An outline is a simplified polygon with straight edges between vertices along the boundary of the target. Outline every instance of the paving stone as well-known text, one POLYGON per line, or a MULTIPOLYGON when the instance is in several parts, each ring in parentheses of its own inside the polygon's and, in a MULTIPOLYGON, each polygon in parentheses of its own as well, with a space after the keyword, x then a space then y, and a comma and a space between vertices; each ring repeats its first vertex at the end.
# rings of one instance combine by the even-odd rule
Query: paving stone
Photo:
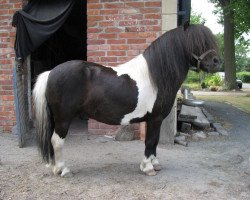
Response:
POLYGON ((219 134, 223 136, 229 136, 229 133, 224 129, 220 123, 213 123, 212 125, 219 134))

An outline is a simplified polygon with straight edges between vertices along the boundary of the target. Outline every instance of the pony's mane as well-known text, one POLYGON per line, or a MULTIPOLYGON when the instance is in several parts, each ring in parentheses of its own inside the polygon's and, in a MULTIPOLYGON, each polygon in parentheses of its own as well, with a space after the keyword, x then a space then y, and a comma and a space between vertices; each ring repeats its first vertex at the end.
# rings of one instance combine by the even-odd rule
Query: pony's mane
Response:
POLYGON ((165 33, 157 39, 144 51, 143 55, 147 62, 152 80, 157 87, 160 92, 167 95, 177 91, 184 80, 187 74, 189 66, 189 63, 192 58, 192 53, 195 53, 196 55, 200 55, 209 49, 213 49, 217 50, 217 46, 216 41, 211 31, 206 27, 202 25, 190 25, 185 31, 183 25, 175 29, 169 31, 165 33))

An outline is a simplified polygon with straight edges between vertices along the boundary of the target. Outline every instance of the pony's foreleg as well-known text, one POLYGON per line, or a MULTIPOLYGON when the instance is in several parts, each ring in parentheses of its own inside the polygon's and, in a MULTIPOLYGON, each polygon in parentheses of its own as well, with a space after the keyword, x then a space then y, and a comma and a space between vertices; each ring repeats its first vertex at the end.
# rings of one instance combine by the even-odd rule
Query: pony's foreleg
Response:
POLYGON ((141 163, 140 166, 141 171, 151 176, 156 175, 156 171, 162 170, 159 162, 157 158, 156 157, 156 150, 159 140, 160 129, 162 122, 162 118, 156 118, 158 119, 151 120, 147 122, 147 127, 145 143, 146 148, 145 149, 145 157, 141 163))
POLYGON ((54 132, 51 139, 52 144, 54 151, 54 155, 55 161, 54 166, 52 166, 53 173, 56 175, 61 174, 62 177, 70 176, 72 175, 68 167, 65 166, 65 163, 63 157, 63 149, 64 141, 65 139, 60 137, 56 132, 54 132))

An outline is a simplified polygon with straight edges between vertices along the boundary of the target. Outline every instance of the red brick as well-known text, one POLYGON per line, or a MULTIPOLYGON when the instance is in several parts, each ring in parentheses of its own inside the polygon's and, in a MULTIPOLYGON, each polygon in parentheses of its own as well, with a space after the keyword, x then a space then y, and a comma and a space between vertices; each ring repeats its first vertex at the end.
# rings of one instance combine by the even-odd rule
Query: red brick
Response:
POLYGON ((119 11, 119 13, 124 14, 134 14, 139 13, 138 9, 134 8, 125 8, 127 9, 123 9, 119 11))
POLYGON ((128 50, 127 53, 128 56, 135 56, 140 54, 140 51, 138 50, 128 50))
POLYGON ((145 19, 161 19, 161 14, 146 14, 144 15, 145 19))
POLYGON ((107 44, 125 44, 125 41, 127 40, 123 39, 108 39, 107 42, 107 44))
POLYGON ((143 19, 143 15, 141 14, 136 14, 132 15, 126 15, 124 16, 124 20, 135 20, 133 19, 142 20, 143 19))
POLYGON ((100 14, 103 15, 116 14, 118 14, 118 10, 100 10, 100 14))
POLYGON ((130 49, 133 50, 142 50, 146 49, 149 44, 130 44, 130 49))
POLYGON ((88 21, 94 21, 92 22, 101 21, 104 19, 103 16, 88 16, 88 21))
POLYGON ((146 26, 145 29, 147 31, 153 31, 160 32, 161 30, 161 26, 146 26))
POLYGON ((97 28, 89 27, 87 30, 88 33, 98 33, 103 31, 103 29, 101 28, 97 28))
POLYGON ((116 21, 114 22, 119 21, 123 19, 123 16, 121 15, 109 15, 105 17, 106 20, 111 21, 116 21))
POLYGON ((100 62, 100 58, 98 57, 87 57, 87 60, 90 62, 96 62, 96 63, 100 62))
POLYGON ((3 95, 1 98, 2 100, 7 101, 14 101, 14 96, 12 95, 3 95))
POLYGON ((134 58, 134 56, 128 56, 124 57, 118 57, 118 61, 121 61, 119 62, 124 63, 134 58))
POLYGON ((117 57, 101 57, 101 62, 117 62, 117 57))
MULTIPOLYGON (((4 86, 5 85, 12 85, 13 84, 12 80, 0 80, 0 85, 4 86)), ((3 67, 3 66, 2 65, 2 67, 3 67)))
POLYGON ((144 32, 145 31, 145 27, 141 26, 136 26, 132 27, 127 27, 125 28, 126 32, 144 32))
POLYGON ((145 6, 148 7, 161 7, 161 2, 145 2, 145 6))
POLYGON ((123 51, 108 51, 107 54, 109 56, 124 56, 127 54, 123 51))
POLYGON ((124 30, 120 28, 112 27, 108 28, 106 28, 105 31, 107 33, 117 33, 124 32, 124 30))
POLYGON ((87 11, 87 15, 99 15, 100 14, 100 10, 96 10, 90 9, 88 10, 87 11))
POLYGON ((98 39, 99 35, 98 33, 88 33, 88 39, 98 39))
POLYGON ((128 33, 120 33, 119 36, 121 38, 137 38, 138 37, 138 33, 130 32, 126 32, 128 33))
POLYGON ((118 0, 99 0, 102 2, 116 2, 120 0, 118 0))
POLYGON ((128 50, 129 48, 129 46, 127 45, 112 45, 111 48, 111 50, 128 50))
POLYGON ((133 26, 138 25, 138 21, 136 20, 131 20, 127 21, 121 21, 119 22, 119 26, 133 26))
POLYGON ((100 22, 99 23, 100 27, 104 27, 113 26, 111 27, 115 26, 115 22, 113 21, 102 21, 100 22))
POLYGON ((1 3, 0 5, 0 9, 12 9, 14 6, 14 4, 5 4, 7 3, 3 4, 1 3))
POLYGON ((117 38, 117 34, 107 33, 103 34, 99 34, 99 38, 102 39, 102 38, 107 39, 117 38))
POLYGON ((88 21, 87 24, 88 28, 91 27, 97 27, 98 23, 95 21, 88 21))
POLYGON ((144 7, 144 2, 132 2, 124 4, 128 7, 132 7, 139 8, 144 7))
POLYGON ((13 92, 13 88, 12 84, 10 85, 3 85, 1 84, 2 89, 5 90, 12 90, 13 92))
POLYGON ((160 22, 160 20, 154 20, 156 19, 152 20, 148 19, 146 20, 140 21, 140 25, 158 25, 160 22))
POLYGON ((146 39, 128 39, 128 44, 145 44, 146 43, 146 39))
POLYGON ((161 12, 160 8, 140 8, 140 13, 161 13, 161 12))
POLYGON ((14 6, 15 9, 21 9, 22 7, 22 2, 18 2, 20 3, 15 3, 14 6))
POLYGON ((110 45, 106 44, 108 45, 102 44, 104 45, 98 45, 100 46, 100 50, 110 50, 110 45))
POLYGON ((99 0, 87 0, 87 3, 90 4, 95 3, 99 3, 101 1, 99 0))
POLYGON ((114 9, 123 8, 124 6, 124 4, 122 3, 105 3, 105 8, 110 9, 114 9))
POLYGON ((87 51, 87 56, 105 56, 105 52, 101 51, 89 51, 88 53, 87 51))
POLYGON ((103 7, 103 5, 101 4, 87 4, 87 10, 94 9, 102 9, 103 7))
POLYGON ((158 35, 154 32, 142 32, 138 33, 139 37, 142 38, 156 38, 157 36, 158 35))
POLYGON ((88 45, 103 44, 105 44, 105 40, 101 39, 96 40, 98 39, 88 39, 87 42, 88 45))
POLYGON ((4 15, 8 14, 8 10, 7 9, 5 10, 0 10, 0 15, 4 15))
POLYGON ((150 44, 158 38, 147 38, 147 43, 151 43, 150 44))

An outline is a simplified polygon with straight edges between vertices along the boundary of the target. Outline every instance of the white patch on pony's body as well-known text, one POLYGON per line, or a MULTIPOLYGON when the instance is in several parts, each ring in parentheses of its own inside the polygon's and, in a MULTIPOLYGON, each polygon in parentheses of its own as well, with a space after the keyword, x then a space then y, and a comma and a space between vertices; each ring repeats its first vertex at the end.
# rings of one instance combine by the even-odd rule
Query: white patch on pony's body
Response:
POLYGON ((131 120, 137 118, 141 118, 147 114, 147 112, 151 113, 157 96, 157 89, 153 84, 151 79, 150 76, 147 63, 145 59, 141 53, 139 56, 138 56, 126 63, 118 66, 116 67, 112 67, 113 70, 116 71, 118 76, 120 76, 126 74, 132 79, 135 81, 138 88, 138 100, 137 105, 134 111, 125 115, 119 124, 124 125, 128 125, 131 120))
POLYGON ((64 144, 65 139, 60 138, 58 134, 55 132, 54 132, 51 139, 52 144, 54 151, 55 161, 55 165, 53 169, 53 173, 56 175, 59 174, 63 177, 69 174, 70 174, 70 170, 65 166, 65 163, 63 159, 63 153, 62 149, 64 144))

